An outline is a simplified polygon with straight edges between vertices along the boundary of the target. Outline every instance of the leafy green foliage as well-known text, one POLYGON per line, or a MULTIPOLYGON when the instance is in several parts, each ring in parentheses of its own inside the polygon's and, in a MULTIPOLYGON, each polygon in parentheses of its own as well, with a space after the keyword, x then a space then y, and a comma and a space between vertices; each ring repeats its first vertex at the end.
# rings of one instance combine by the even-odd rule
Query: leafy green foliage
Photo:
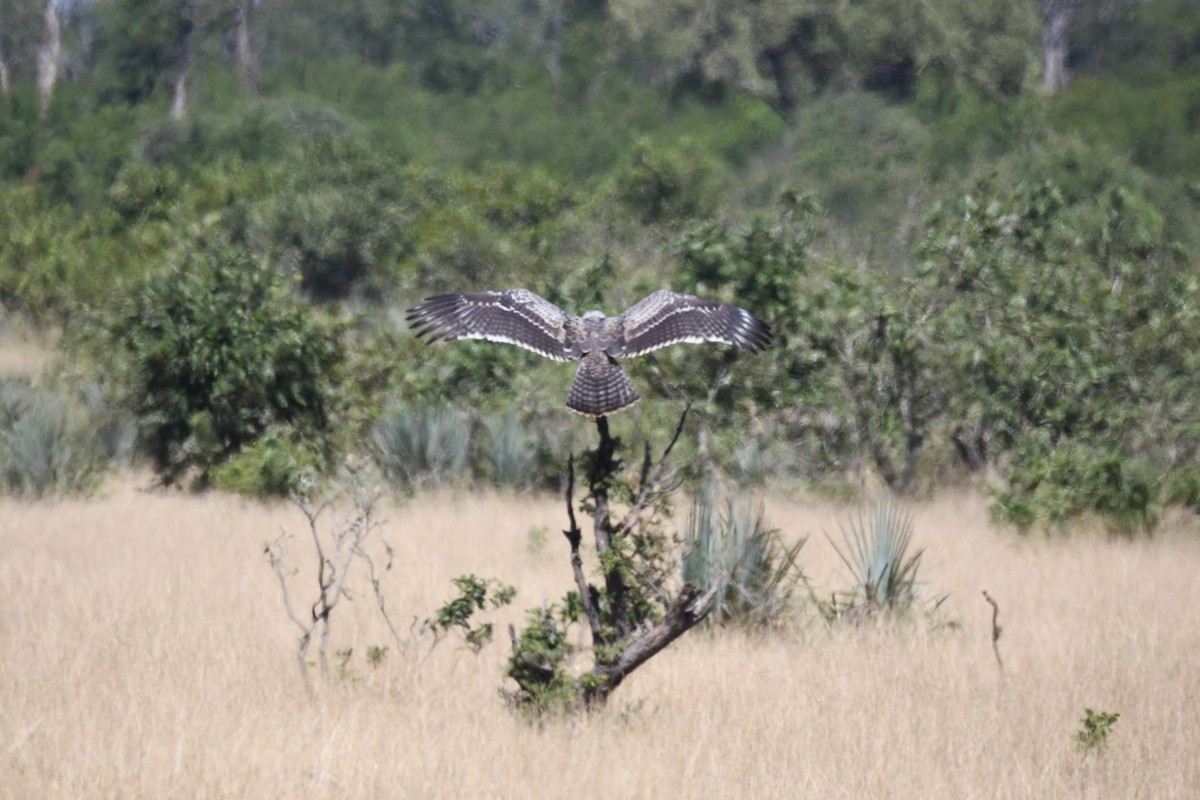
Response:
POLYGON ((574 654, 575 648, 569 641, 567 627, 582 616, 578 595, 571 592, 562 603, 526 610, 526 625, 521 629, 518 640, 508 661, 506 672, 522 689, 513 695, 518 708, 538 716, 552 710, 563 710, 577 707, 581 699, 581 686, 567 668, 570 657, 574 654))
POLYGON ((492 639, 493 627, 491 621, 473 625, 473 618, 476 613, 490 607, 494 609, 510 604, 516 593, 516 588, 493 580, 485 580, 472 575, 456 577, 452 582, 459 591, 459 596, 449 601, 435 612, 430 622, 435 631, 449 632, 457 629, 468 646, 477 653, 492 639))
POLYGON ((216 488, 256 497, 266 496, 285 497, 296 490, 298 482, 303 475, 320 471, 326 461, 321 453, 302 440, 294 441, 286 428, 273 428, 268 430, 227 460, 214 466, 210 473, 211 484, 216 488))
POLYGON ((1113 532, 1129 534, 1152 529, 1160 516, 1162 508, 1162 480, 1148 460, 1103 447, 1073 441, 1053 448, 1045 437, 1034 436, 1023 440, 1014 453, 1010 467, 1008 490, 998 491, 994 516, 1024 530, 1038 524, 1054 529, 1083 514, 1096 514, 1113 532))
POLYGON ((135 291, 120 314, 106 324, 92 345, 108 357, 102 366, 113 380, 130 379, 127 400, 139 420, 141 443, 164 482, 175 482, 191 470, 202 483, 209 479, 213 469, 273 429, 281 429, 316 457, 324 460, 333 448, 332 425, 337 409, 335 391, 343 355, 340 328, 289 298, 288 287, 278 274, 237 253, 221 249, 203 253, 161 275, 152 277, 135 291))
POLYGON ((1121 714, 1106 712, 1095 712, 1089 708, 1085 708, 1085 713, 1081 721, 1082 727, 1074 735, 1078 750, 1086 756, 1098 748, 1102 749, 1107 746, 1109 737, 1115 724, 1119 718, 1121 714))
MULTIPOLYGON (((301 277, 290 298, 319 307, 344 302, 365 313, 345 344, 354 363, 345 395, 344 437, 364 439, 397 408, 466 408, 472 475, 523 486, 550 482, 576 428, 554 411, 571 375, 519 350, 475 344, 420 349, 391 312, 433 292, 526 285, 572 311, 615 309, 662 285, 736 302, 773 323, 779 343, 753 360, 720 348, 669 348, 632 367, 645 397, 694 399, 699 431, 679 444, 697 467, 829 484, 867 468, 901 492, 963 473, 996 475, 999 518, 1053 529, 1092 513, 1117 530, 1149 529, 1167 503, 1198 506, 1200 418, 1188 377, 1197 374, 1200 163, 1195 159, 1196 9, 1183 0, 1076 9, 1071 35, 1072 82, 1050 98, 1028 88, 1039 51, 1037 9, 1023 0, 806 4, 570 0, 564 4, 268 4, 255 7, 250 38, 262 70, 261 93, 243 94, 227 44, 234 18, 215 6, 119 1, 74 5, 63 15, 66 74, 44 114, 33 86, 41 5, 9 2, 0 34, 13 85, 0 101, 0 305, 78 338, 85 321, 129 315, 125 299, 213 257, 223 241, 251 262, 301 277), (185 119, 167 119, 166 107, 190 33, 194 72, 185 119)), ((172 470, 219 471, 222 484, 245 491, 285 491, 291 470, 328 461, 331 445, 277 408, 225 431, 219 413, 159 392, 164 409, 137 408, 144 439, 176 440, 172 470), (169 433, 150 417, 182 419, 169 433)), ((631 416, 637 436, 671 430, 661 403, 646 402, 631 416)), ((112 387, 139 385, 132 362, 104 366, 112 387)), ((274 402, 258 396, 251 416, 274 402)))

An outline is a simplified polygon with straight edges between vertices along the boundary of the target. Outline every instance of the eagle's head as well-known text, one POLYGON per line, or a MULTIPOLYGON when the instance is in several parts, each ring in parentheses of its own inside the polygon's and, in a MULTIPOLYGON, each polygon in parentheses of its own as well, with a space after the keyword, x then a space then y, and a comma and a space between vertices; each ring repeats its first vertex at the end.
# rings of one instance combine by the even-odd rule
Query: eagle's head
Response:
POLYGON ((582 319, 590 321, 592 320, 599 321, 605 320, 606 316, 601 310, 590 310, 582 315, 582 319))

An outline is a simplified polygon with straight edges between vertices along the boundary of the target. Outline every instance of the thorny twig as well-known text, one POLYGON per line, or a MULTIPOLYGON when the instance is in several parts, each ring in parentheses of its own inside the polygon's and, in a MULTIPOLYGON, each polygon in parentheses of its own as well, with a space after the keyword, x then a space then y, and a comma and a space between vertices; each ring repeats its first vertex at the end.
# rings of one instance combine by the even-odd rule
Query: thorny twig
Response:
POLYGON ((690 401, 685 406, 673 435, 658 461, 651 471, 648 447, 643 465, 638 497, 617 527, 618 535, 627 534, 639 523, 641 513, 652 499, 670 494, 676 487, 672 474, 668 472, 668 457, 682 434, 686 420, 691 409, 690 401))

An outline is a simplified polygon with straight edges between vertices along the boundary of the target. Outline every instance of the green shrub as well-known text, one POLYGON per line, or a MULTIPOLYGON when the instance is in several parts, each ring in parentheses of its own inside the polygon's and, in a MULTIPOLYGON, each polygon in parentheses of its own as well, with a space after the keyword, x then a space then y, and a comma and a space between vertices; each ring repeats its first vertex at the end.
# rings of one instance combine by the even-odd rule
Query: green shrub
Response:
POLYGON ((213 487, 250 496, 288 496, 297 486, 297 482, 305 472, 323 472, 324 460, 316 450, 303 442, 292 441, 283 429, 271 429, 252 442, 242 451, 212 469, 210 475, 213 487))
POLYGON ((139 441, 163 481, 172 484, 191 472, 202 485, 210 479, 212 470, 272 429, 287 429, 289 438, 324 456, 333 449, 332 424, 338 405, 335 394, 343 352, 341 326, 291 298, 287 282, 280 275, 242 253, 217 249, 202 251, 141 284, 115 316, 96 331, 91 346, 98 354, 99 371, 119 393, 121 380, 132 381, 122 394, 139 421, 139 441))
MULTIPOLYGON (((1152 529, 1160 517, 1163 503, 1162 481, 1153 466, 1141 459, 1124 453, 1113 443, 1065 442, 1053 445, 1043 437, 1031 436, 1019 443, 1013 455, 1006 488, 998 491, 994 515, 996 519, 1023 529, 1039 526, 1052 530, 1059 529, 1072 519, 1084 514, 1095 514, 1115 533, 1129 534, 1152 529)), ((1180 476, 1178 500, 1186 502, 1186 484, 1180 476)))
POLYGON ((637 144, 632 164, 618 174, 619 195, 624 202, 647 223, 683 220, 710 213, 716 206, 716 187, 713 175, 715 168, 710 156, 694 143, 686 140, 670 149, 653 146, 644 139, 637 144))
POLYGON ((1078 749, 1085 757, 1094 750, 1098 748, 1102 749, 1107 746, 1108 738, 1120 716, 1120 713, 1102 712, 1095 712, 1089 708, 1085 708, 1085 713, 1081 721, 1082 727, 1074 736, 1078 749))

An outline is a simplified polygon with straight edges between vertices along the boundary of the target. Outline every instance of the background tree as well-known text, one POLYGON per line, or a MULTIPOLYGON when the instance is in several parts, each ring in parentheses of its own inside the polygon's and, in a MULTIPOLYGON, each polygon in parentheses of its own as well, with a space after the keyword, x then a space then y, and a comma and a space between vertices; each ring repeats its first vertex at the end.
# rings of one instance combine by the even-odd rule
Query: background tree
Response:
POLYGON ((58 10, 54 1, 50 0, 45 5, 43 15, 43 26, 38 48, 37 67, 37 81, 39 104, 42 115, 46 113, 58 78, 62 41, 62 33, 58 10))
POLYGON ((11 82, 4 40, 7 29, 5 17, 5 10, 0 3, 0 95, 7 97, 11 89, 11 82))
POLYGON ((254 0, 237 0, 236 13, 235 51, 239 77, 243 90, 251 95, 258 95, 260 75, 257 57, 251 43, 251 12, 255 5, 254 0))
POLYGON ((211 471, 271 431, 306 449, 312 466, 320 467, 333 448, 332 427, 337 409, 335 389, 344 352, 338 328, 315 318, 288 296, 289 288, 277 274, 235 252, 219 247, 195 254, 171 270, 146 280, 89 350, 105 362, 111 381, 125 385, 125 400, 140 423, 140 441, 164 483, 177 483, 190 473, 202 486, 211 478, 211 471))
POLYGON ((1060 91, 1067 83, 1068 33, 1072 15, 1079 6, 1079 0, 1043 0, 1042 9, 1043 90, 1049 93, 1060 91))

